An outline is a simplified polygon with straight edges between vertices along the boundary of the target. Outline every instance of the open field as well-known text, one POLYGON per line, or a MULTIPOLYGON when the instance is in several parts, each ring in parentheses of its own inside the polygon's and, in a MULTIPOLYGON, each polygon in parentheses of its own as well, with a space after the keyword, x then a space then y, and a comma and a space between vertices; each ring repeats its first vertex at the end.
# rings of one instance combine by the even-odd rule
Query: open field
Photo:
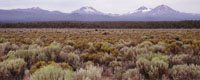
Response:
POLYGON ((0 80, 17 80, 15 79, 24 80, 50 80, 49 78, 57 80, 200 80, 200 29, 73 29, 65 28, 61 29, 41 28, 42 29, 34 28, 29 29, 25 28, 5 28, 0 30, 0 80))

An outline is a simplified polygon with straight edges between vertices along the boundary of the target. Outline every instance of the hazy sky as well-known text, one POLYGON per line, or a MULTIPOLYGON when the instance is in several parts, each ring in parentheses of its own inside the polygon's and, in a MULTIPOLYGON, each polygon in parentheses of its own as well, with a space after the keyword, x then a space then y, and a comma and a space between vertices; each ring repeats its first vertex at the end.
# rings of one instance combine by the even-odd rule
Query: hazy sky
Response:
POLYGON ((58 10, 64 12, 70 12, 83 6, 91 6, 100 11, 106 13, 118 13, 120 14, 129 12, 133 11, 139 7, 141 6, 145 6, 151 8, 153 8, 159 5, 164 4, 169 6, 174 9, 182 12, 195 13, 200 13, 200 0, 0 0, 0 9, 7 9, 22 8, 39 7, 43 9, 54 10, 58 10))

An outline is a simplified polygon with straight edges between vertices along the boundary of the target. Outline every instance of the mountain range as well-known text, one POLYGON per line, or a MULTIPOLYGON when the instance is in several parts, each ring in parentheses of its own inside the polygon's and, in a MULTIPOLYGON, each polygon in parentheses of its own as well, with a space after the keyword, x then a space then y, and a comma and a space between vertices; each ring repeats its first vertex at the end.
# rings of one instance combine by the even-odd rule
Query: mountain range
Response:
POLYGON ((192 20, 200 20, 200 14, 196 14, 180 12, 173 9, 166 5, 160 5, 154 8, 148 8, 144 6, 141 7, 136 10, 129 12, 125 14, 110 14, 104 13, 95 9, 95 8, 87 6, 73 11, 70 13, 66 13, 59 11, 50 11, 42 9, 38 7, 29 8, 25 9, 16 9, 6 10, 0 9, 0 22, 24 22, 43 21, 173 21, 192 20))

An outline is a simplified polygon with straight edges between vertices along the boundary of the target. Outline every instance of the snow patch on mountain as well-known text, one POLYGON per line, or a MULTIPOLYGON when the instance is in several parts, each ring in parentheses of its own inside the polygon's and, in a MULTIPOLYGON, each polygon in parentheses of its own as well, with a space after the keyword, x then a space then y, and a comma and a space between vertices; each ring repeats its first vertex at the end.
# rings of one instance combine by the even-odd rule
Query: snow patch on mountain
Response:
POLYGON ((132 12, 128 12, 127 14, 142 13, 145 13, 151 11, 153 9, 149 8, 148 8, 144 6, 143 6, 141 7, 136 10, 132 12))
POLYGON ((84 7, 83 10, 84 11, 88 13, 95 13, 97 11, 91 7, 84 7))
POLYGON ((38 7, 31 7, 33 8, 21 9, 12 9, 15 11, 20 11, 29 12, 32 11, 30 12, 35 11, 42 11, 44 10, 38 7))
POLYGON ((72 12, 72 13, 85 14, 92 14, 97 15, 104 14, 102 12, 98 11, 92 7, 86 6, 84 7, 83 7, 72 12))
POLYGON ((174 13, 172 14, 176 13, 180 13, 179 12, 171 8, 166 5, 160 5, 156 7, 150 11, 150 13, 155 15, 158 14, 169 14, 174 13))

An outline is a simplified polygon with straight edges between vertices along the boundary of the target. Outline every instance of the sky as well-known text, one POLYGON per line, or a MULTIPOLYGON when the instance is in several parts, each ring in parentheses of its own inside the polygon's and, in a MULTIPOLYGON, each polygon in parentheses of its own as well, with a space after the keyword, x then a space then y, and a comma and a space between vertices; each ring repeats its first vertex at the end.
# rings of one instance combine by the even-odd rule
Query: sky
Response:
POLYGON ((145 6, 149 8, 153 8, 159 5, 163 5, 161 4, 167 5, 172 8, 179 11, 183 12, 192 13, 200 13, 200 0, 0 0, 0 9, 8 9, 25 8, 38 7, 52 11, 56 10, 64 12, 68 12, 67 13, 80 8, 81 7, 86 6, 90 6, 102 12, 107 13, 122 14, 126 13, 131 12, 142 6, 145 6))

